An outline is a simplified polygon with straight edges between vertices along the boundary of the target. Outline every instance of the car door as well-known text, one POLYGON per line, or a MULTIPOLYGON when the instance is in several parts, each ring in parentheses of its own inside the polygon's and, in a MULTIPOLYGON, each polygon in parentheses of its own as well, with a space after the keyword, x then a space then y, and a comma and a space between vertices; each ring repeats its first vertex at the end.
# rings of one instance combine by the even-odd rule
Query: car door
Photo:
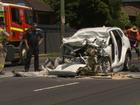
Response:
POLYGON ((112 38, 111 35, 110 35, 107 40, 107 48, 106 46, 105 50, 109 56, 111 61, 111 65, 114 61, 115 56, 114 53, 115 55, 114 51, 115 47, 114 49, 114 43, 112 38))
POLYGON ((116 29, 114 30, 112 30, 112 36, 114 40, 115 48, 115 62, 113 66, 117 67, 118 69, 121 68, 122 64, 120 61, 121 61, 122 51, 122 45, 123 47, 122 39, 122 35, 120 31, 116 29))

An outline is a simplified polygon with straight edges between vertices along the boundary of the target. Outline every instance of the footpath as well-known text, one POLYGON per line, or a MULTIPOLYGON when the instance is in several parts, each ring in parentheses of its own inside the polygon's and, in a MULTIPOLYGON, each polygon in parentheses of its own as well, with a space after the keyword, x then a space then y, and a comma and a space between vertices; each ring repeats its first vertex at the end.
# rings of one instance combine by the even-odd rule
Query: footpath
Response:
MULTIPOLYGON (((7 67, 2 74, 0 74, 0 78, 10 78, 10 77, 14 77, 15 76, 14 73, 12 72, 12 70, 7 70, 7 67)), ((40 62, 43 63, 47 57, 47 55, 46 54, 41 54, 39 56, 41 61, 40 62)), ((18 65, 15 65, 14 69, 20 69, 20 67, 19 68, 15 66, 18 66, 18 65)), ((25 69, 21 68, 21 70, 18 70, 18 71, 23 71, 25 69)), ((30 70, 33 71, 32 69, 34 68, 31 67, 30 70)), ((31 62, 33 62, 32 60, 31 62)), ((32 63, 31 65, 33 65, 32 63)), ((10 68, 9 66, 8 68, 10 68)), ((32 59, 33 60, 33 59, 32 59)))
MULTIPOLYGON (((112 79, 117 80, 121 79, 119 80, 126 79, 140 79, 140 72, 120 72, 116 73, 113 73, 115 74, 111 77, 112 76, 95 76, 85 77, 88 78, 101 79, 112 79)), ((0 74, 0 78, 10 78, 16 76, 10 71, 5 71, 4 74, 0 74)), ((45 75, 44 77, 46 77, 45 75)), ((50 77, 49 75, 48 77, 50 77)))
POLYGON ((13 77, 14 77, 14 74, 10 71, 4 71, 4 73, 2 74, 0 74, 0 78, 13 77))
MULTIPOLYGON (((109 79, 118 80, 122 80, 126 79, 124 80, 129 79, 140 79, 140 72, 119 72, 115 73, 110 74, 112 75, 105 76, 99 75, 101 76, 89 76, 79 77, 84 79, 85 78, 100 79, 109 79)), ((15 74, 11 71, 5 71, 4 74, 0 74, 0 78, 10 78, 15 77, 15 74)), ((27 77, 43 77, 44 78, 51 77, 53 77, 48 75, 46 76, 47 75, 42 75, 42 72, 41 75, 42 76, 38 76, 40 75, 40 73, 34 72, 29 72, 28 74, 29 76, 27 77)))

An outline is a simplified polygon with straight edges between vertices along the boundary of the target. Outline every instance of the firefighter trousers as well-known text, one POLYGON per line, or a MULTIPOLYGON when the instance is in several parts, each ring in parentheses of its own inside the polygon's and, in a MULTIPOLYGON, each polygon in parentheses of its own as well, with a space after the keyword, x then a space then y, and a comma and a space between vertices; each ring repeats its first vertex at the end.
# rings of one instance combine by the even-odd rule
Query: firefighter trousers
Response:
POLYGON ((6 53, 4 49, 5 48, 0 48, 0 72, 2 72, 4 68, 5 63, 6 53))

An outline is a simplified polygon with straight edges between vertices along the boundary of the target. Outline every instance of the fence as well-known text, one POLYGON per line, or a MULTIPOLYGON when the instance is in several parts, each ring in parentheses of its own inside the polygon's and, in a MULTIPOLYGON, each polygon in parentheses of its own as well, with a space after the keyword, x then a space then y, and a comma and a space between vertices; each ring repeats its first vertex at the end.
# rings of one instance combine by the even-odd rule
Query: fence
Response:
MULTIPOLYGON (((60 53, 61 49, 60 50, 61 44, 60 29, 58 26, 40 26, 40 28, 44 30, 44 40, 40 47, 40 52, 41 54, 46 53, 60 53)), ((74 34, 76 30, 70 29, 71 28, 67 28, 65 29, 65 33, 64 37, 68 37, 74 34)))

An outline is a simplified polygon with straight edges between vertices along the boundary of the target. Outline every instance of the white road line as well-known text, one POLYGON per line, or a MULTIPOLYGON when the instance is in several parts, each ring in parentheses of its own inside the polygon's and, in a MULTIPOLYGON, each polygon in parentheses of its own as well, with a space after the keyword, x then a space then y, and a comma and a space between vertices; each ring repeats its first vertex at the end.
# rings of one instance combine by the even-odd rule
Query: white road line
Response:
POLYGON ((79 84, 79 82, 74 82, 72 83, 65 84, 61 85, 58 85, 50 87, 42 88, 34 90, 32 91, 36 92, 46 90, 57 88, 68 86, 75 85, 79 84))

